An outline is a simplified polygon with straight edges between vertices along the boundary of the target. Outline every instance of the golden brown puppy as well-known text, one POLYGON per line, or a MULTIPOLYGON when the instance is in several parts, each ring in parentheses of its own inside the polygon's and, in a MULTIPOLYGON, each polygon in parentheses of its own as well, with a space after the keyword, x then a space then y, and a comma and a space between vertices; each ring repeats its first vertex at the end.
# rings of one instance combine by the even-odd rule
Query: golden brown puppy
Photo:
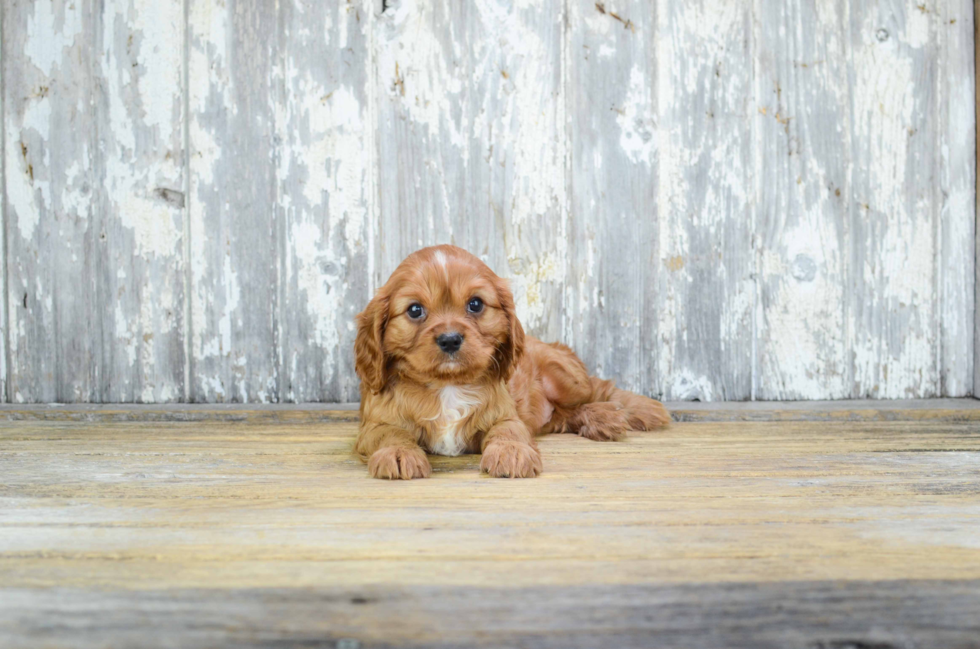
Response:
POLYGON ((395 479, 429 477, 431 469, 425 452, 449 456, 482 452, 481 469, 495 477, 532 478, 543 470, 534 435, 571 432, 595 440, 619 440, 628 429, 647 430, 666 425, 670 418, 660 402, 615 388, 614 383, 590 376, 580 359, 567 347, 558 343, 546 344, 525 335, 516 315, 509 286, 476 257, 457 247, 445 245, 421 249, 404 260, 357 319, 356 370, 361 379, 360 430, 354 449, 373 477, 395 479))

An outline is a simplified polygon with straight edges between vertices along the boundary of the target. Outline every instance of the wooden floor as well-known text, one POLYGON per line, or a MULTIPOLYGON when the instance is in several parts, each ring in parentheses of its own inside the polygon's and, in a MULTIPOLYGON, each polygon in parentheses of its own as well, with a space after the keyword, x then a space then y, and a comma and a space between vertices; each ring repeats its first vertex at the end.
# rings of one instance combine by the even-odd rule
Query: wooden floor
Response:
POLYGON ((199 410, 193 421, 140 421, 139 411, 87 410, 0 411, 0 644, 15 647, 430 647, 798 647, 805 648, 980 647, 980 408, 972 401, 917 410, 881 418, 875 405, 821 421, 735 422, 692 421, 605 445, 565 435, 541 440, 546 473, 536 480, 510 481, 480 476, 477 457, 434 458, 432 479, 394 483, 372 480, 348 452, 356 429, 352 413, 281 411, 274 416, 240 415, 241 421, 221 421, 229 410, 199 410))

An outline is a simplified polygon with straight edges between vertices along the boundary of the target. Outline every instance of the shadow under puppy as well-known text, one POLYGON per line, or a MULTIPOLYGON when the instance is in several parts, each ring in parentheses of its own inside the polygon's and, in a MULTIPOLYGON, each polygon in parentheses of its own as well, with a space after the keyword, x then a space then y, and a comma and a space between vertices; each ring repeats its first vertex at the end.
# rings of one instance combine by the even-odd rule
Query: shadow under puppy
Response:
POLYGON ((354 452, 367 463, 371 477, 401 479, 428 477, 432 471, 425 452, 450 456, 482 452, 481 470, 495 477, 532 478, 543 470, 534 435, 573 432, 593 440, 618 440, 629 430, 648 430, 667 425, 670 417, 660 402, 619 389, 610 381, 590 377, 583 363, 569 348, 558 343, 546 344, 526 335, 515 314, 514 301, 508 285, 475 256, 450 244, 421 249, 404 260, 357 319, 356 370, 361 379, 360 428, 354 452))

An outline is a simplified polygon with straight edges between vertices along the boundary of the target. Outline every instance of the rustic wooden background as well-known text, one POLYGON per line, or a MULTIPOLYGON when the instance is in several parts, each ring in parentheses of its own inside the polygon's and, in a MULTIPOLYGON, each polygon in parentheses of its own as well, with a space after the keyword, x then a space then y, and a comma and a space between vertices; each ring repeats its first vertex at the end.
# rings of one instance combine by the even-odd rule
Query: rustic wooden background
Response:
POLYGON ((166 0, 4 0, 2 6, 3 202, 2 398, 12 402, 349 401, 358 397, 351 355, 354 315, 403 256, 420 246, 449 241, 468 248, 512 280, 524 324, 536 336, 565 339, 599 373, 633 389, 671 399, 901 398, 968 395, 974 392, 975 114, 973 3, 969 0, 433 0, 166 0))

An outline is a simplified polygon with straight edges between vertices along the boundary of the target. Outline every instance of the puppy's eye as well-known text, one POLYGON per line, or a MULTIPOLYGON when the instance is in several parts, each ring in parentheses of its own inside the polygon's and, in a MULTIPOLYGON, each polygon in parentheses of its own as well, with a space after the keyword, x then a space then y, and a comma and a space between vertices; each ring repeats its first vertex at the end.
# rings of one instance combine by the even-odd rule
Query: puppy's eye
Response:
POLYGON ((413 320, 417 320, 422 318, 425 314, 425 310, 422 304, 414 303, 409 306, 406 312, 409 318, 413 320))
POLYGON ((478 314, 482 312, 484 308, 484 303, 480 297, 474 297, 468 302, 467 307, 468 312, 472 314, 478 314))

